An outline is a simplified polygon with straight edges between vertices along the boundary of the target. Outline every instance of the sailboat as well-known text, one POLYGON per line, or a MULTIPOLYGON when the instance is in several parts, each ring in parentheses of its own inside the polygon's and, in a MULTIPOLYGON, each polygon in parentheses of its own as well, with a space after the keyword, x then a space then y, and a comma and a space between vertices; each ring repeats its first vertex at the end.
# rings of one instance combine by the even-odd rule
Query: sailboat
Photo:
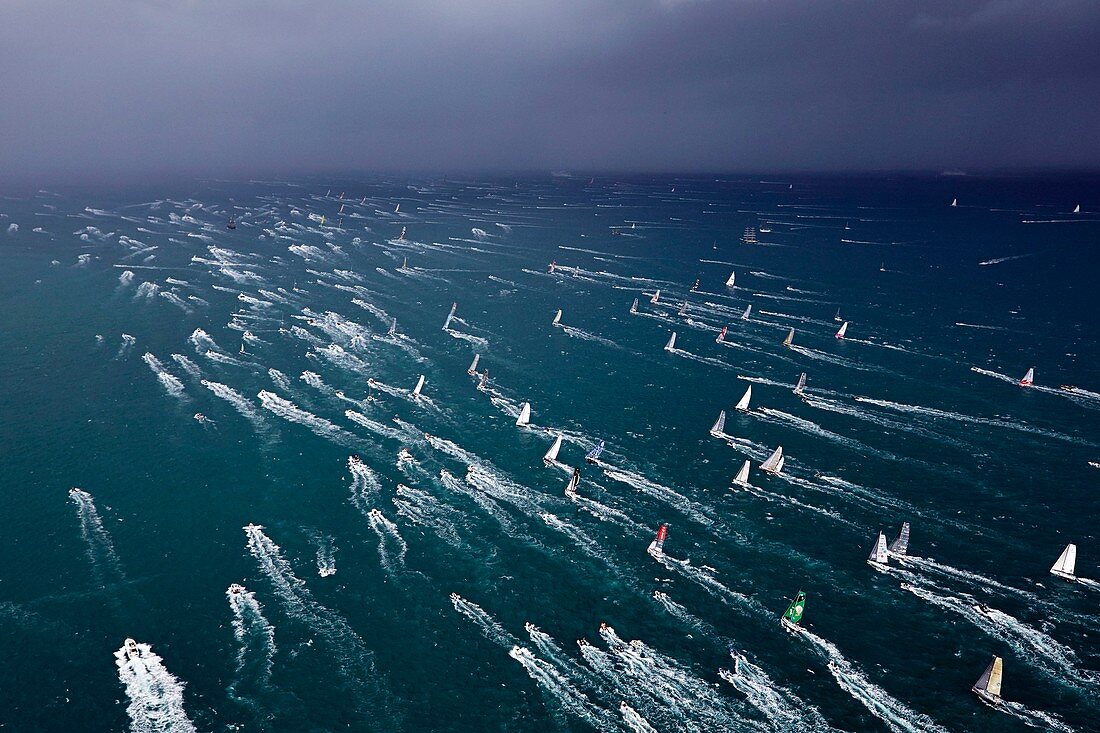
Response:
POLYGON ((889 553, 897 558, 906 557, 910 534, 910 526, 909 522, 903 522, 901 529, 896 538, 892 541, 888 547, 889 553))
POLYGON ((426 380, 424 375, 420 375, 417 383, 411 394, 412 397, 419 397, 426 380))
POLYGON ((447 317, 443 326, 443 330, 448 330, 451 322, 455 314, 457 306, 457 302, 454 302, 447 317))
POLYGON ((721 330, 716 339, 716 343, 723 343, 725 336, 727 332, 727 327, 723 326, 721 330))
POLYGON ((635 298, 630 308, 629 312, 632 314, 638 314, 638 298, 635 298))
POLYGON ((806 599, 805 593, 800 590, 797 594, 795 598, 786 609, 781 618, 781 624, 784 629, 792 633, 801 631, 799 624, 802 618, 804 611, 806 599))
POLYGON ((476 372, 480 356, 480 355, 476 353, 471 364, 466 373, 472 376, 476 374, 476 372))
POLYGON ((957 207, 958 203, 958 202, 957 198, 953 198, 953 200, 950 205, 952 207, 957 207))
POLYGON ((719 414, 715 422, 709 432, 713 437, 723 437, 724 433, 723 433, 726 417, 726 413, 723 409, 719 414))
POLYGON ((575 467, 565 489, 565 496, 571 499, 575 499, 577 495, 577 488, 579 484, 580 476, 580 469, 575 467))
POLYGON ((888 566, 888 550, 886 538, 884 533, 880 531, 875 545, 868 557, 867 561, 872 567, 881 568, 888 566))
POLYGON ((746 321, 750 319, 749 318, 751 311, 751 304, 748 304, 746 308, 742 316, 741 315, 741 319, 746 321))
POLYGON ((530 425, 531 409, 529 402, 524 402, 522 406, 520 414, 516 422, 516 426, 526 426, 530 425))
POLYGON ((396 328, 397 322, 396 318, 393 318, 389 329, 387 335, 392 338, 396 336, 396 328))
POLYGON ((750 226, 745 229, 742 239, 743 244, 752 245, 757 244, 757 236, 755 228, 750 226))
POLYGON ((1001 691, 1003 668, 1003 662, 1001 657, 995 655, 992 660, 976 683, 972 687, 972 691, 984 702, 995 707, 999 706, 1002 702, 1001 691))
POLYGON ((400 209, 400 203, 398 203, 395 208, 394 214, 395 213, 399 213, 400 209))
POLYGON ((750 460, 745 460, 740 469, 734 478, 732 483, 745 487, 749 486, 748 478, 750 469, 750 460))
POLYGON ((1019 382, 1019 386, 1032 386, 1034 379, 1034 368, 1029 368, 1027 372, 1024 376, 1019 382))
POLYGON ((404 241, 406 238, 406 227, 403 227, 400 234, 397 239, 399 240, 397 241, 404 241))
POLYGON ((245 346, 243 341, 241 342, 239 353, 241 355, 248 355, 245 349, 245 346))
POLYGON ((676 332, 672 332, 670 338, 668 342, 664 348, 665 351, 672 352, 675 347, 676 336, 676 332))
POLYGON ((835 317, 834 315, 834 320, 835 322, 839 322, 841 321, 840 308, 838 308, 835 317))
POLYGON ((1072 213, 1076 214, 1080 214, 1081 212, 1081 208, 1079 203, 1075 208, 1072 213))
POLYGON ((657 304, 659 301, 660 293, 660 289, 657 289, 653 295, 650 300, 651 304, 657 304))
POLYGON ((683 316, 687 315, 687 310, 688 304, 686 300, 685 300, 682 305, 678 311, 678 315, 683 316))
POLYGON ((745 393, 735 406, 735 409, 742 411, 748 411, 752 392, 751 383, 747 388, 745 393))
POLYGON ((598 460, 605 448, 605 443, 602 439, 598 444, 598 445, 588 452, 585 457, 585 462, 592 464, 598 464, 598 460))
POLYGON ((690 292, 698 292, 700 283, 700 279, 696 279, 690 290, 690 292))
POLYGON ((661 523, 654 539, 650 544, 647 549, 648 554, 655 557, 663 555, 663 546, 664 542, 667 537, 668 527, 668 523, 661 523))
POLYGON ((795 334, 794 328, 791 328, 787 336, 783 342, 783 345, 787 347, 791 347, 793 343, 793 339, 795 334))
POLYGON ((559 325, 562 315, 562 310, 558 309, 552 322, 552 325, 556 326, 559 325))
POLYGON ((484 390, 487 388, 488 378, 488 370, 486 369, 480 376, 479 381, 477 387, 478 390, 484 390))
POLYGON ((771 456, 761 464, 760 469, 766 472, 777 475, 781 473, 785 460, 783 456, 782 446, 778 446, 771 456))
POLYGON ((795 389, 794 387, 793 393, 797 395, 803 395, 806 383, 806 373, 802 372, 800 376, 797 383, 795 389))
POLYGON ((835 339, 842 339, 845 337, 848 324, 846 320, 835 334, 835 339))
POLYGON ((1054 575, 1072 582, 1076 580, 1074 573, 1077 547, 1072 543, 1067 545, 1057 560, 1051 568, 1050 572, 1054 575))
POLYGON ((735 272, 731 272, 730 276, 728 278, 725 283, 726 287, 734 287, 735 281, 735 272))
POLYGON ((562 436, 558 435, 554 442, 544 455, 543 460, 546 465, 551 465, 555 463, 563 441, 562 436))

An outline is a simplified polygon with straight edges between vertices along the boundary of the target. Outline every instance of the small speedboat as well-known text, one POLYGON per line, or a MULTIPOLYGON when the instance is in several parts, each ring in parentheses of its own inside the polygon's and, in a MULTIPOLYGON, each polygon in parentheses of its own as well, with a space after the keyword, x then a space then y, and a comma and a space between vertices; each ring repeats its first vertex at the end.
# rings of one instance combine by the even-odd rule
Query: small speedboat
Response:
POLYGON ((237 226, 234 218, 230 217, 225 227, 230 230, 235 230, 237 226))
POLYGON ((227 591, 229 595, 240 595, 245 592, 245 588, 239 584, 234 583, 229 586, 228 591, 227 591))
POLYGON ((398 465, 400 465, 411 462, 415 460, 412 454, 407 450, 409 449, 402 447, 397 456, 397 461, 398 465))

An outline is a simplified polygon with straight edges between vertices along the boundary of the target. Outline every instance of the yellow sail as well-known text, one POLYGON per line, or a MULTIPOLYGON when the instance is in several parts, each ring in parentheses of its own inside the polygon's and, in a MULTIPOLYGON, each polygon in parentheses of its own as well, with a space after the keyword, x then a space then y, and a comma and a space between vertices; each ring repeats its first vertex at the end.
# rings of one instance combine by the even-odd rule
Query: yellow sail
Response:
POLYGON ((997 697, 1001 697, 1002 671, 1003 662, 1000 656, 994 658, 988 682, 986 688, 986 692, 991 695, 997 697))
POLYGON ((794 336, 794 329, 792 328, 784 341, 783 345, 788 347, 792 345, 794 336))

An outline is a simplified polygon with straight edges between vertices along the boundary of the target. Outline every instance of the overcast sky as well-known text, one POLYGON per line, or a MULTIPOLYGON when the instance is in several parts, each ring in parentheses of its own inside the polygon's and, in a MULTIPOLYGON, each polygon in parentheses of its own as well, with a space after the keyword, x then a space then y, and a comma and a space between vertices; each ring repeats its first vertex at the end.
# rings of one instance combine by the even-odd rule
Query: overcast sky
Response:
POLYGON ((690 171, 1100 167, 1100 3, 1095 0, 888 1, 774 0, 439 0, 317 0, 308 3, 283 0, 0 0, 0 178, 268 174, 371 170, 479 170, 690 171))

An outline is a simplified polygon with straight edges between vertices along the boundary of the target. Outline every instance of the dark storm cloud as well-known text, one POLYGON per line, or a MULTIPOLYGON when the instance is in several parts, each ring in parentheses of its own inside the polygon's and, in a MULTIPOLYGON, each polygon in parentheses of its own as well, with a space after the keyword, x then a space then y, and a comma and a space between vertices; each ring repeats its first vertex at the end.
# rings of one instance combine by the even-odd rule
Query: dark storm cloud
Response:
POLYGON ((942 2, 647 1, 489 2, 219 0, 215 1, 95 2, 0 0, 0 176, 277 173, 394 169, 588 169, 653 170, 1089 167, 1100 165, 1100 3, 1089 0, 942 2))

